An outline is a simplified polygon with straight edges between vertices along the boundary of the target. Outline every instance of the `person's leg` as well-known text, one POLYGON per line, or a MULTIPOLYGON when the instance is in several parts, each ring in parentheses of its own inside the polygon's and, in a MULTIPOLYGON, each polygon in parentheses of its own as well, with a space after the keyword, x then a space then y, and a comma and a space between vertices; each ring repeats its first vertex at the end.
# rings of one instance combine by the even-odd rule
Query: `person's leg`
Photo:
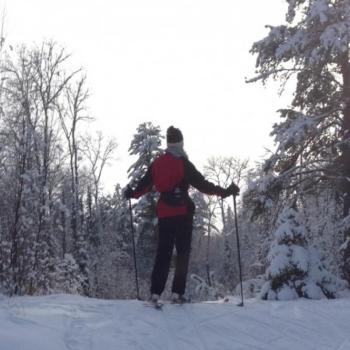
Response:
POLYGON ((151 294, 156 294, 161 295, 164 289, 167 279, 169 271, 174 243, 175 239, 174 235, 172 221, 168 218, 161 218, 158 225, 159 227, 159 233, 158 244, 155 262, 152 274, 151 281, 151 294))
POLYGON ((174 279, 172 288, 172 292, 181 295, 185 293, 187 275, 190 255, 191 246, 192 230, 192 223, 193 219, 192 216, 182 216, 178 218, 178 223, 176 226, 175 241, 175 245, 177 253, 176 266, 174 279))

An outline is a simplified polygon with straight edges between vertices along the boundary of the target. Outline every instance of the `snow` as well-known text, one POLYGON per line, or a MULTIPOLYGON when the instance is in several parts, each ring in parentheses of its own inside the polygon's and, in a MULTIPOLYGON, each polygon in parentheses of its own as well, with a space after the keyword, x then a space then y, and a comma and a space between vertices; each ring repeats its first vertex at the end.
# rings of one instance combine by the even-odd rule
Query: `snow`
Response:
POLYGON ((53 295, 42 297, 0 297, 0 350, 7 350, 159 350, 236 350, 269 350, 274 349, 289 350, 348 350, 350 346, 350 296, 335 300, 321 300, 313 301, 304 299, 282 302, 247 299, 244 307, 239 307, 235 304, 238 300, 231 299, 228 303, 213 302, 193 304, 187 304, 182 306, 165 304, 161 312, 145 306, 142 301, 103 300, 67 295, 53 295))
POLYGON ((298 295, 294 288, 292 288, 286 284, 285 283, 277 293, 277 299, 283 301, 293 300, 298 298, 298 295))
POLYGON ((347 282, 340 279, 327 270, 324 264, 322 263, 320 254, 315 246, 309 246, 306 237, 306 228, 301 222, 301 216, 294 208, 286 207, 279 216, 277 221, 278 227, 274 234, 275 238, 272 242, 268 257, 269 266, 266 271, 266 281, 261 290, 260 295, 261 299, 274 300, 292 300, 301 297, 305 297, 313 299, 332 298, 336 297, 339 292, 347 288, 347 282))
POLYGON ((305 115, 302 113, 294 113, 292 116, 291 112, 284 122, 279 124, 275 124, 273 128, 274 129, 272 135, 275 135, 275 143, 279 144, 278 152, 283 152, 287 150, 292 146, 303 143, 307 139, 311 137, 315 133, 319 119, 313 116, 305 115))

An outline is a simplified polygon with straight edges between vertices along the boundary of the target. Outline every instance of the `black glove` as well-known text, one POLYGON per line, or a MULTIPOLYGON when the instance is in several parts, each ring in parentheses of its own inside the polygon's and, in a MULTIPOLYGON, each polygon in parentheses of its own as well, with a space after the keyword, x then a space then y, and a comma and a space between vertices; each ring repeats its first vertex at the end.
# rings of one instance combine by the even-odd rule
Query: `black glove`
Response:
POLYGON ((235 196, 239 195, 240 191, 240 188, 233 182, 230 186, 226 188, 223 198, 225 198, 231 195, 235 196))
POLYGON ((134 193, 134 192, 130 186, 128 185, 124 191, 124 193, 123 194, 125 199, 129 199, 133 197, 134 193))

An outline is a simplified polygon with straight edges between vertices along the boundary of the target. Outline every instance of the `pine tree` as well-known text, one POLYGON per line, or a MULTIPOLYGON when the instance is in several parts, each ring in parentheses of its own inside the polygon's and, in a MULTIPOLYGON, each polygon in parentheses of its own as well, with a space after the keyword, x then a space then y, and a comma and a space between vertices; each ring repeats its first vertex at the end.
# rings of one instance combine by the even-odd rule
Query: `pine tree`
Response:
MULTIPOLYGON (((142 262, 140 261, 140 268, 141 276, 148 274, 151 269, 155 252, 157 233, 157 227, 156 208, 157 196, 155 192, 150 192, 142 197, 138 202, 134 208, 135 213, 134 217, 135 221, 137 245, 138 256, 142 256, 142 262)), ((139 125, 131 143, 129 150, 130 156, 137 156, 136 162, 129 168, 128 172, 130 180, 130 184, 133 188, 137 182, 143 177, 154 159, 161 154, 161 142, 162 138, 159 126, 154 126, 150 121, 139 125)))
POLYGON ((84 281, 80 271, 80 269, 74 258, 71 254, 65 254, 63 259, 57 262, 57 266, 55 266, 55 277, 53 281, 52 287, 52 291, 58 293, 58 292, 63 293, 78 294, 83 293, 83 289, 84 281))
MULTIPOLYGON (((350 176, 350 38, 349 34, 350 8, 348 0, 287 0, 288 8, 285 24, 278 26, 268 26, 270 31, 266 37, 253 45, 251 52, 257 55, 256 69, 257 76, 249 81, 266 81, 270 78, 279 79, 283 88, 287 82, 295 78, 296 85, 291 106, 280 111, 283 120, 274 126, 272 133, 278 146, 276 152, 265 164, 265 171, 276 177, 269 184, 269 192, 279 192, 283 190, 290 196, 294 190, 312 191, 316 187, 321 185, 338 190, 343 204, 343 217, 350 215, 350 182, 347 180, 350 176)), ((350 281, 350 264, 344 263, 343 275, 350 281)), ((348 243, 343 248, 345 262, 350 259, 350 247, 348 243)), ((349 243, 350 229, 344 231, 344 241, 349 243)))
POLYGON ((304 297, 314 299, 319 299, 325 297, 330 298, 334 298, 338 290, 346 285, 326 270, 320 259, 319 255, 315 247, 309 247, 306 237, 306 231, 305 226, 301 224, 299 216, 296 210, 292 208, 285 208, 279 217, 277 230, 274 235, 275 239, 272 243, 268 258, 270 264, 266 272, 268 280, 262 289, 261 296, 263 299, 274 300, 289 300, 304 297))

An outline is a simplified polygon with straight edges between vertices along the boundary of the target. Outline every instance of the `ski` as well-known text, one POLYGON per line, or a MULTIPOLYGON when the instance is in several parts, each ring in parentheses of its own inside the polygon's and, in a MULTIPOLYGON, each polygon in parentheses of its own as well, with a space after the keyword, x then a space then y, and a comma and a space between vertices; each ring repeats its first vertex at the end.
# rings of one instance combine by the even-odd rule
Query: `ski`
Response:
POLYGON ((195 303, 190 300, 185 300, 187 301, 171 301, 170 304, 173 305, 182 306, 186 304, 193 304, 195 303))
POLYGON ((173 304, 178 305, 182 305, 187 303, 191 303, 191 298, 187 298, 182 295, 176 294, 178 293, 173 293, 170 303, 173 304))
POLYGON ((164 303, 160 301, 152 302, 154 301, 148 301, 144 303, 144 306, 149 307, 151 307, 157 310, 162 310, 164 303))

